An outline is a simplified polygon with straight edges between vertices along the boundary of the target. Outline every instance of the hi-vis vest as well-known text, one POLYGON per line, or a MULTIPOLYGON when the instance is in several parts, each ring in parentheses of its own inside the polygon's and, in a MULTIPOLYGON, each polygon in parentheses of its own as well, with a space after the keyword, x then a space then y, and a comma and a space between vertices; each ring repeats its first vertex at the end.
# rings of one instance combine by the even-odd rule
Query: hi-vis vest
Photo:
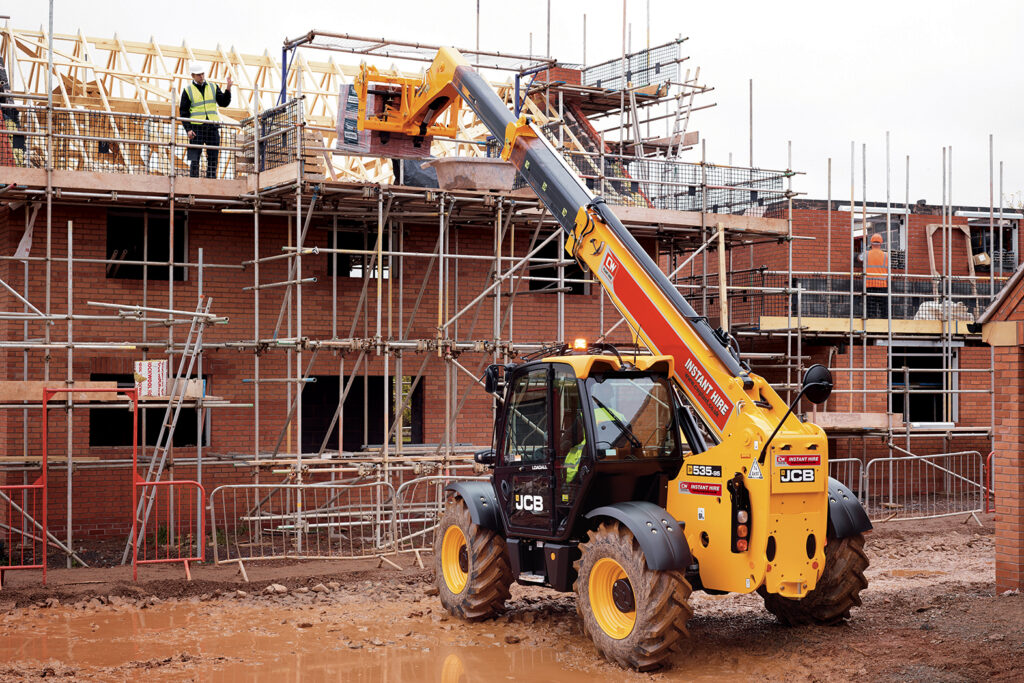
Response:
POLYGON ((887 254, 881 249, 871 248, 866 255, 866 278, 865 287, 883 288, 887 287, 887 254))
MULTIPOLYGON (((571 449, 567 455, 565 460, 566 474, 566 482, 572 482, 575 478, 577 474, 582 456, 583 449, 586 443, 586 438, 584 434, 583 440, 571 449)), ((611 412, 603 408, 597 408, 594 413, 595 423, 608 422, 614 422, 615 418, 620 421, 624 421, 624 416, 613 408, 611 412), (614 412, 614 418, 611 416, 614 412)))
POLYGON ((202 124, 208 121, 219 121, 218 108, 216 101, 216 87, 208 82, 203 85, 202 90, 192 81, 187 89, 191 105, 190 112, 191 124, 202 124))

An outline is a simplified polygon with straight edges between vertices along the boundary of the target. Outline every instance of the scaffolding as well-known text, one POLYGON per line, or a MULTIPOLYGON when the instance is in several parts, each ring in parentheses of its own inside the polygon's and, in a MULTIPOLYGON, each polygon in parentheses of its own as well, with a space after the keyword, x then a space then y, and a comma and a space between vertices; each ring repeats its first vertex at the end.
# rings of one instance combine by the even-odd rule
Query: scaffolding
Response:
MULTIPOLYGON (((195 377, 202 378, 209 353, 234 352, 248 358, 245 375, 223 393, 245 399, 173 395, 141 406, 170 416, 184 406, 196 411, 195 454, 177 458, 167 438, 139 462, 150 468, 194 467, 202 484, 204 462, 247 472, 256 484, 384 480, 397 488, 411 476, 471 474, 491 406, 476 406, 483 367, 565 341, 574 292, 595 285, 564 256, 564 236, 536 198, 518 191, 443 190, 394 184, 390 160, 338 153, 336 107, 339 89, 358 67, 305 58, 307 49, 416 61, 429 47, 315 31, 285 43, 281 59, 224 51, 5 29, 0 53, 18 76, 2 105, 19 113, 20 123, 6 134, 25 136, 25 156, 3 170, 0 194, 12 217, 21 210, 30 250, 0 257, 7 302, 0 316, 9 377, 19 374, 70 389, 80 385, 75 359, 100 351, 131 359, 195 357, 195 377), (218 179, 183 177, 188 146, 174 108, 190 60, 210 61, 209 79, 233 76, 241 106, 226 112, 218 179), (54 207, 72 212, 94 207, 143 211, 142 256, 76 253, 73 220, 61 232, 54 223, 54 207), (180 252, 174 228, 182 216, 250 220, 252 255, 232 260, 227 249, 180 252), (194 344, 174 331, 197 320, 190 296, 207 297, 210 278, 248 297, 248 319, 236 324, 214 308, 205 314, 216 327, 194 344), (76 305, 75 273, 95 268, 141 268, 140 286, 117 301, 76 305), (305 448, 312 428, 304 424, 303 390, 329 374, 338 380, 337 404, 316 445, 305 448), (414 393, 427 376, 440 378, 430 409, 439 427, 434 443, 411 443, 406 416, 414 393), (226 453, 205 447, 209 410, 251 414, 253 431, 226 453), (361 447, 344 449, 345 405, 362 386, 361 447), (328 258, 330 308, 309 308, 320 257, 328 258), (539 297, 554 304, 554 329, 543 333, 530 318, 539 297), (166 215, 166 259, 151 258, 157 238, 149 233, 159 214, 166 215), (370 411, 370 373, 383 378, 380 410, 370 411), (106 325, 105 339, 85 341, 77 329, 106 325), (54 291, 66 279, 65 310, 59 310, 54 291), (361 283, 338 276, 346 265, 361 283)), ((508 103, 530 113, 587 184, 606 198, 631 232, 646 243, 697 311, 748 343, 747 359, 786 392, 798 384, 815 338, 844 339, 850 349, 884 338, 892 371, 893 344, 908 335, 940 342, 944 391, 991 394, 992 368, 988 390, 954 387, 953 348, 972 333, 949 313, 965 296, 981 307, 999 291, 1000 277, 957 279, 948 258, 932 279, 940 303, 933 330, 907 330, 854 315, 864 293, 854 260, 854 211, 850 212, 850 271, 825 267, 826 291, 816 291, 793 266, 795 171, 715 165, 704 158, 684 162, 679 155, 698 144, 688 127, 697 96, 711 91, 694 75, 667 68, 667 80, 613 90, 549 77, 571 67, 551 60, 467 51, 473 60, 512 77, 496 84, 508 103), (804 324, 815 295, 847 314, 849 328, 823 331, 804 324), (768 247, 782 250, 784 267, 772 270, 752 264, 755 252, 768 247), (665 136, 649 133, 664 121, 665 136)), ((894 424, 891 385, 869 388, 867 352, 860 367, 833 367, 833 371, 863 378, 836 395, 886 394, 886 424, 846 432, 850 439, 886 438, 890 450, 897 439, 939 434, 940 438, 991 437, 991 427, 922 429, 894 424)), ((67 474, 66 553, 73 549, 73 473, 131 467, 130 459, 76 457, 75 411, 126 410, 125 401, 81 402, 69 392, 65 412, 67 461, 50 466, 67 474)), ((38 407, 27 394, 0 405, 25 425, 21 456, 7 457, 2 466, 9 478, 33 470, 28 426, 38 407)), ((488 155, 487 135, 467 113, 454 139, 433 141, 435 155, 488 155)), ((597 292, 595 337, 624 345, 634 341, 618 313, 597 292)), ((627 58, 682 63, 679 40, 627 58)), ((952 241, 953 200, 944 197, 940 234, 952 241)), ((901 308, 895 285, 886 295, 889 312, 901 308)), ((828 198, 829 240, 834 236, 832 198, 828 198)))

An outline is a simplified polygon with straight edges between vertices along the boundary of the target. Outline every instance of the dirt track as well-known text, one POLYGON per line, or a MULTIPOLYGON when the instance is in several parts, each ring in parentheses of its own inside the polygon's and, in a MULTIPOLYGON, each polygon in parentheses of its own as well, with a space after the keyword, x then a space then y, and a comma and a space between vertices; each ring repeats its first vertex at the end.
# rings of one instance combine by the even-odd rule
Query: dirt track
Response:
POLYGON ((35 572, 8 573, 0 599, 0 678, 9 679, 55 675, 96 681, 143 677, 162 680, 280 680, 317 679, 486 681, 500 679, 577 681, 610 680, 690 680, 737 676, 746 679, 953 681, 1019 680, 1024 666, 1024 595, 993 595, 992 518, 987 515, 984 528, 962 518, 881 524, 868 538, 870 585, 848 625, 830 628, 784 628, 775 623, 756 595, 716 597, 695 593, 689 640, 669 671, 650 675, 627 673, 601 660, 581 631, 572 596, 515 585, 507 614, 493 621, 470 625, 449 618, 431 594, 431 573, 411 567, 401 572, 367 563, 249 566, 249 585, 229 567, 198 567, 192 584, 184 582, 179 567, 143 568, 136 586, 125 569, 55 571, 43 590, 35 572), (269 583, 283 584, 286 594, 266 594, 269 583))

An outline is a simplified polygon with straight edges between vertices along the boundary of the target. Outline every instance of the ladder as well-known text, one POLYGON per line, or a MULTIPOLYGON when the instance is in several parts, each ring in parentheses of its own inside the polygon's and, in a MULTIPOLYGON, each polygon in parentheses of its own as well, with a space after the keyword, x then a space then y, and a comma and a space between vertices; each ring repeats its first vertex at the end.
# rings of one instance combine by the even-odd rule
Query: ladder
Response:
MULTIPOLYGON (((185 400, 187 380, 192 374, 196 359, 202 350, 203 334, 206 326, 211 320, 210 308, 213 299, 200 296, 188 333, 170 392, 170 398, 163 417, 152 456, 143 483, 158 482, 163 473, 168 454, 173 444, 173 439, 179 415, 185 400)), ((143 530, 135 540, 136 545, 140 542, 155 501, 156 487, 145 487, 134 512, 138 529, 143 530)), ((122 565, 127 563, 132 554, 132 538, 129 534, 122 559, 122 565)), ((136 485, 137 472, 132 471, 132 486, 136 485)))
POLYGON ((693 79, 690 78, 690 72, 688 68, 676 99, 677 107, 674 118, 672 132, 669 139, 678 141, 674 155, 670 146, 667 152, 666 157, 679 157, 683 151, 685 134, 687 129, 695 95, 700 88, 697 84, 699 80, 700 68, 696 67, 693 79))
POLYGON ((635 90, 628 88, 628 98, 630 109, 630 115, 632 126, 632 132, 634 144, 633 156, 641 158, 645 157, 643 142, 643 136, 640 127, 640 120, 637 103, 635 90))

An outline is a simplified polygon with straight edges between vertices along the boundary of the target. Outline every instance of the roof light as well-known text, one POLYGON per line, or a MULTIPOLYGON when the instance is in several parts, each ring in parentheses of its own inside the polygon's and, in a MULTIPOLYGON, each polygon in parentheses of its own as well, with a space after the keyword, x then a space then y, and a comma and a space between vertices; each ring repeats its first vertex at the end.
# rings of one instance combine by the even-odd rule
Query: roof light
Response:
POLYGON ((573 350, 580 351, 585 351, 588 347, 586 339, 582 338, 576 338, 573 343, 573 350))

